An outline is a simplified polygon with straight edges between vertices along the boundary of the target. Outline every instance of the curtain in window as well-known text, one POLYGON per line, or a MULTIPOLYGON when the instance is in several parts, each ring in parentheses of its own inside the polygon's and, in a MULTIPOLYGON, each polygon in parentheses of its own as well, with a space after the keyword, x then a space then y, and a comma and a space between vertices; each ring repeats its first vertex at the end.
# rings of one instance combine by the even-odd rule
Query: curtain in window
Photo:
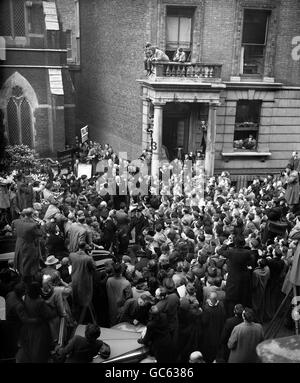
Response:
POLYGON ((178 42, 178 36, 179 22, 179 18, 177 17, 167 17, 167 44, 170 45, 174 46, 176 49, 178 42))
POLYGON ((189 49, 190 48, 191 36, 191 18, 180 17, 179 39, 179 45, 180 47, 189 49))

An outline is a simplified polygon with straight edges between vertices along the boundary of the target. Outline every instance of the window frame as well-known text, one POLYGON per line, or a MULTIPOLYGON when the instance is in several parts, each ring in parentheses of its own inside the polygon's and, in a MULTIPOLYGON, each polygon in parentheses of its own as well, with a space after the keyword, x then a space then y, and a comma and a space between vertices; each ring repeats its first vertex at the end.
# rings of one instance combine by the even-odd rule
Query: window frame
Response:
POLYGON ((24 18, 24 35, 19 35, 15 33, 14 11, 13 1, 14 0, 9 0, 10 22, 11 35, 6 37, 10 37, 13 39, 22 38, 26 37, 27 28, 26 15, 27 14, 26 9, 27 5, 25 1, 23 4, 24 18))
POLYGON ((31 22, 31 9, 33 5, 42 7, 42 4, 36 3, 29 4, 31 3, 26 1, 25 4, 25 25, 26 35, 29 37, 34 37, 43 38, 45 34, 45 27, 44 29, 45 24, 42 24, 42 28, 41 28, 43 32, 41 33, 34 33, 30 30, 31 28, 32 23, 31 22))
MULTIPOLYGON (((5 110, 5 128, 8 139, 9 140, 10 134, 8 121, 9 123, 8 105, 11 100, 14 104, 16 108, 17 123, 18 133, 18 141, 17 145, 19 145, 23 144, 23 137, 24 135, 22 129, 22 104, 24 100, 27 102, 29 109, 30 120, 31 142, 31 148, 35 148, 35 141, 33 125, 34 124, 33 117, 33 112, 32 107, 28 99, 24 94, 24 90, 21 88, 23 93, 19 96, 11 95, 7 100, 5 110)), ((10 141, 9 141, 9 145, 11 145, 10 141)))
POLYGON ((233 142, 239 140, 245 140, 250 134, 254 136, 254 138, 256 141, 256 147, 250 150, 257 151, 259 135, 260 125, 262 106, 262 100, 255 100, 239 99, 236 104, 236 108, 234 128, 233 137, 233 142), (258 106, 258 114, 257 121, 241 121, 237 122, 238 112, 238 107, 244 103, 244 104, 249 103, 247 104, 256 103, 258 106), (238 132, 245 132, 239 137, 237 137, 236 133, 240 133, 238 132), (247 132, 247 137, 243 138, 241 137, 246 135, 247 132))
POLYGON ((266 65, 266 48, 268 43, 270 24, 270 18, 271 20, 273 10, 268 8, 267 9, 263 8, 253 8, 245 6, 243 9, 243 24, 241 36, 241 40, 240 61, 240 75, 249 76, 264 76, 264 73, 266 65), (243 43, 244 34, 245 18, 245 12, 248 10, 257 11, 266 13, 267 15, 265 29, 265 36, 263 44, 255 43, 243 43), (258 72, 250 73, 245 73, 245 49, 246 46, 251 47, 259 46, 257 47, 263 47, 263 51, 262 60, 263 64, 262 73, 258 72))
POLYGON ((68 63, 72 63, 76 62, 76 58, 74 58, 73 49, 72 39, 73 39, 72 29, 67 29, 65 32, 66 46, 67 52, 67 61, 68 63), (68 47, 68 35, 69 37, 69 41, 70 45, 68 47), (70 54, 70 58, 68 55, 68 54, 70 54))
POLYGON ((178 47, 181 47, 179 39, 180 33, 180 18, 187 18, 191 19, 190 28, 190 41, 188 49, 184 47, 182 48, 186 54, 187 61, 190 61, 192 52, 193 42, 194 18, 195 18, 196 6, 179 6, 167 5, 166 8, 165 26, 166 34, 165 33, 166 38, 165 39, 166 53, 170 58, 171 61, 178 47), (168 17, 177 17, 178 19, 177 43, 177 48, 174 48, 169 44, 167 39, 168 35, 167 30, 168 32, 168 17))

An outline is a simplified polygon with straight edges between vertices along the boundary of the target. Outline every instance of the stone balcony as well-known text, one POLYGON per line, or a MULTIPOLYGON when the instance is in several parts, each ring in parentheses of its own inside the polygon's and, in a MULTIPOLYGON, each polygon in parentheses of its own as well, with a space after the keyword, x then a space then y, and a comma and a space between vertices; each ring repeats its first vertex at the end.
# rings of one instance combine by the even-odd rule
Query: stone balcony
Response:
POLYGON ((163 62, 153 62, 152 73, 148 78, 152 81, 161 81, 176 82, 187 81, 191 82, 204 83, 221 83, 221 76, 222 64, 209 64, 197 62, 193 63, 163 62))

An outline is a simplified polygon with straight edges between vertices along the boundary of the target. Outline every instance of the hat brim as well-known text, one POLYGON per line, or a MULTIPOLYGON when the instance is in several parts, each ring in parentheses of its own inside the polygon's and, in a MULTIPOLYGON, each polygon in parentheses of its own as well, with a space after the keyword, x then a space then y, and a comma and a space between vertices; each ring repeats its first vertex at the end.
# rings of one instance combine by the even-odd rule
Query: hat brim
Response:
POLYGON ((48 266, 54 265, 60 262, 59 261, 58 259, 52 262, 49 262, 45 261, 44 264, 48 266))

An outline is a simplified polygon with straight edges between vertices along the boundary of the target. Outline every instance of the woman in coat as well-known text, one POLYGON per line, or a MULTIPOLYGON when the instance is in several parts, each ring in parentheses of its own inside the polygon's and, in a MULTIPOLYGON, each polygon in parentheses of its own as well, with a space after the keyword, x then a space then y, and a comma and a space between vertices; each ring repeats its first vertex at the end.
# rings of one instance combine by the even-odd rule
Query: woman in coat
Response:
POLYGON ((49 320, 55 317, 56 314, 40 296, 40 285, 38 282, 34 282, 29 285, 28 292, 25 298, 24 304, 26 312, 29 318, 37 318, 39 323, 24 323, 20 335, 20 348, 17 353, 16 358, 17 363, 47 363, 50 356, 51 346, 51 334, 49 324, 49 320))

